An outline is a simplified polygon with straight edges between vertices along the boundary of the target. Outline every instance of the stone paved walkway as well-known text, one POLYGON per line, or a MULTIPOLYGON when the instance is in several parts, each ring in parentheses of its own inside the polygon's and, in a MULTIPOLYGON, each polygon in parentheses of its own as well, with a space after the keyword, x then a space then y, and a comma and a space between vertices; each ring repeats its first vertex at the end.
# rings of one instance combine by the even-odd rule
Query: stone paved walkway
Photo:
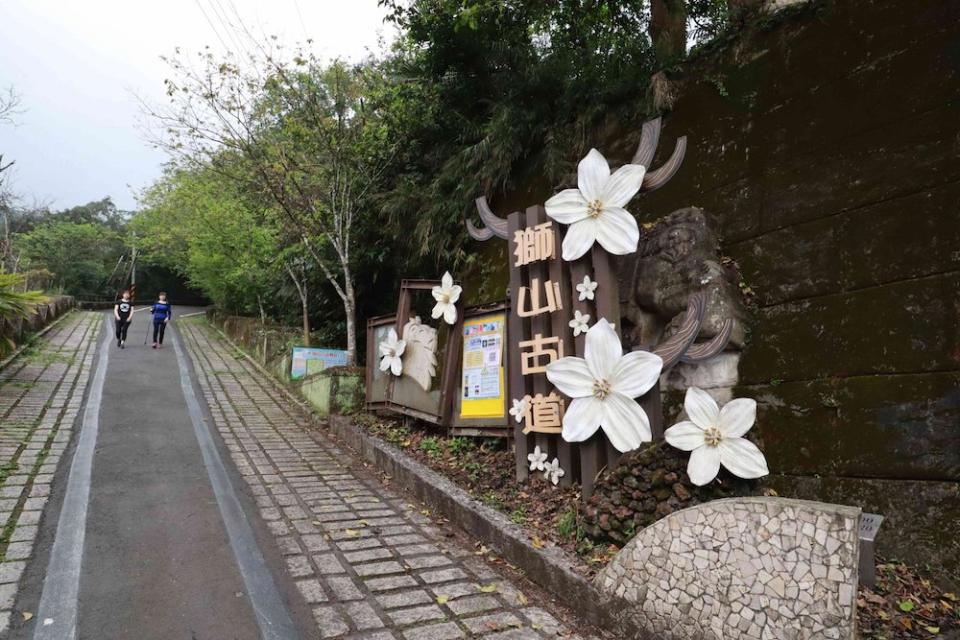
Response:
POLYGON ((422 512, 366 472, 355 473, 346 453, 315 429, 269 378, 263 375, 202 321, 186 321, 179 324, 217 430, 258 503, 259 509, 285 558, 287 571, 312 609, 322 637, 373 640, 441 640, 469 637, 509 640, 579 637, 564 627, 547 610, 529 605, 528 598, 484 560, 453 542, 422 512))
POLYGON ((26 350, 0 372, 0 520, 3 524, 0 548, 0 634, 8 627, 20 580, 28 561, 34 554, 34 545, 42 513, 50 494, 51 484, 69 440, 89 378, 98 334, 103 322, 101 314, 73 312, 61 320, 32 348, 26 350))

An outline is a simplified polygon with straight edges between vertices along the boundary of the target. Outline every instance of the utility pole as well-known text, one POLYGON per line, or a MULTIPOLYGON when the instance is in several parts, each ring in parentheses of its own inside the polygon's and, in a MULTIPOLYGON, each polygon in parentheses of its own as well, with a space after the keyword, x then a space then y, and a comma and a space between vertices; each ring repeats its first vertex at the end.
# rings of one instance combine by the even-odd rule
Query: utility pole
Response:
POLYGON ((137 256, 136 239, 135 231, 132 235, 131 269, 130 284, 130 295, 131 303, 135 300, 136 292, 136 260, 137 256))

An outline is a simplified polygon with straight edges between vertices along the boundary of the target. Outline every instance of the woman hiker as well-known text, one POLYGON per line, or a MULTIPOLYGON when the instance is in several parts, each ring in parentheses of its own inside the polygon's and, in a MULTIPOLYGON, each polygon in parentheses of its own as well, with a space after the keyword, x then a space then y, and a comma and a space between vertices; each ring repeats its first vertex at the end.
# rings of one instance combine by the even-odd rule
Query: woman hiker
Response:
POLYGON ((114 309, 114 313, 116 324, 116 332, 117 346, 124 349, 128 329, 131 322, 132 304, 129 291, 125 290, 122 294, 121 300, 116 303, 114 309))
POLYGON ((152 306, 151 311, 153 322, 153 349, 160 348, 161 349, 166 325, 172 316, 172 307, 167 301, 165 292, 158 293, 158 301, 152 306))

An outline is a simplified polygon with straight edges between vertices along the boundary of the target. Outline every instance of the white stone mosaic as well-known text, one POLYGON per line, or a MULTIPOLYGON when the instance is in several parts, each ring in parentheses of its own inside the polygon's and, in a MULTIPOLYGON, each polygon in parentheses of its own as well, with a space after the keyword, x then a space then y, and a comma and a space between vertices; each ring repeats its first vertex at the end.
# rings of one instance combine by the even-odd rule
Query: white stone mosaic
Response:
POLYGON ((655 637, 667 640, 703 639, 784 640, 829 639, 854 639, 859 550, 858 538, 860 508, 781 498, 754 497, 717 500, 671 514, 639 533, 594 580, 600 590, 637 604, 632 616, 655 637))

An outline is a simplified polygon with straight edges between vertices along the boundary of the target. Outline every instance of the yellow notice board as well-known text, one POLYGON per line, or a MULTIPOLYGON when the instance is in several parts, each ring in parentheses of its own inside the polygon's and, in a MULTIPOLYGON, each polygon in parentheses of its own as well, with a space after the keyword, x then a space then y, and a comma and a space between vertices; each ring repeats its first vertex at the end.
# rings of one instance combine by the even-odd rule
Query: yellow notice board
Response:
POLYGON ((506 323, 506 314, 498 313, 464 320, 460 418, 497 418, 505 416, 505 397, 504 355, 506 323))

